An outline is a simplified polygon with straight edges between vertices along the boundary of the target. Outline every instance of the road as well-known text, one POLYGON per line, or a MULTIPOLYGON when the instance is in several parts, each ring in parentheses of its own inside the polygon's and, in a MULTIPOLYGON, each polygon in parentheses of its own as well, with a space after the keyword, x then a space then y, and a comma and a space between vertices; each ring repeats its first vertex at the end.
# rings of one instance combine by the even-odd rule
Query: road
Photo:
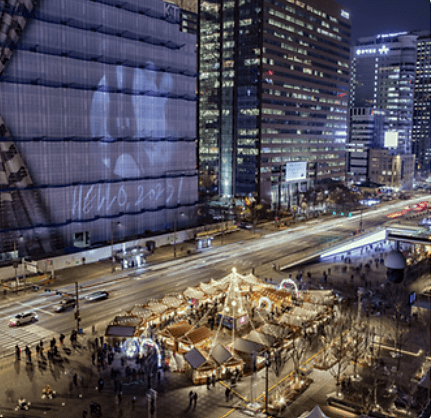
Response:
MULTIPOLYGON (((100 330, 118 314, 132 308, 136 304, 144 304, 150 299, 159 299, 168 293, 184 291, 187 287, 223 277, 235 266, 240 273, 249 273, 253 266, 258 277, 271 277, 274 273, 272 265, 292 262, 302 257, 309 252, 327 248, 331 243, 351 236, 358 229, 361 215, 341 218, 314 219, 285 230, 274 232, 256 230, 258 238, 233 243, 182 259, 166 261, 161 263, 147 266, 142 271, 135 271, 126 276, 124 272, 118 273, 99 279, 79 278, 81 327, 86 328, 96 325, 100 330), (85 301, 84 296, 101 289, 110 291, 110 299, 92 303, 85 301)), ((62 313, 54 313, 54 307, 61 300, 61 296, 52 291, 48 293, 40 292, 0 301, 0 330, 2 337, 0 344, 0 353, 7 354, 11 353, 15 344, 34 346, 38 343, 40 338, 51 338, 62 333, 68 334, 75 326, 74 313, 73 309, 62 313), (39 322, 17 328, 8 326, 10 318, 18 313, 31 310, 38 313, 39 322)), ((399 202, 362 214, 364 230, 372 230, 389 223, 385 215, 399 210, 408 204, 431 199, 423 196, 409 201, 399 202)), ((73 284, 55 288, 64 293, 73 294, 75 290, 73 284)))

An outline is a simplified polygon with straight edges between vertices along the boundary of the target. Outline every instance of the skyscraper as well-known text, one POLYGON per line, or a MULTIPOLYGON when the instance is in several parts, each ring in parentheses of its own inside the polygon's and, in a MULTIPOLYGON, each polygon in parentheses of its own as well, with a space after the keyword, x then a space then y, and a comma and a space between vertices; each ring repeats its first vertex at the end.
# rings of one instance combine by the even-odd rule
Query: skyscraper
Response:
POLYGON ((298 0, 199 0, 199 97, 199 154, 200 188, 202 193, 230 196, 255 196, 263 203, 285 207, 296 202, 299 191, 304 191, 318 180, 329 178, 342 181, 345 176, 345 142, 347 134, 347 117, 349 84, 350 12, 334 1, 309 0, 305 2, 298 0))
POLYGON ((157 0, 92 1, 80 0, 19 1, 7 3, 1 10, 0 63, 0 256, 17 246, 21 254, 40 255, 74 245, 84 246, 97 242, 128 237, 172 228, 178 211, 183 212, 182 224, 192 219, 197 199, 196 140, 196 36, 179 31, 180 13, 177 6, 157 0), (113 225, 121 222, 121 228, 113 232, 113 225))
POLYGON ((360 38, 352 49, 351 67, 352 73, 350 99, 350 108, 367 107, 388 111, 389 131, 394 133, 396 139, 395 150, 401 153, 410 153, 412 140, 413 105, 417 48, 415 35, 404 32, 399 33, 382 34, 372 37, 360 38))
POLYGON ((431 31, 415 32, 418 36, 417 41, 417 51, 416 74, 414 90, 413 132, 412 143, 412 151, 416 159, 416 171, 426 175, 430 175, 431 167, 431 31))

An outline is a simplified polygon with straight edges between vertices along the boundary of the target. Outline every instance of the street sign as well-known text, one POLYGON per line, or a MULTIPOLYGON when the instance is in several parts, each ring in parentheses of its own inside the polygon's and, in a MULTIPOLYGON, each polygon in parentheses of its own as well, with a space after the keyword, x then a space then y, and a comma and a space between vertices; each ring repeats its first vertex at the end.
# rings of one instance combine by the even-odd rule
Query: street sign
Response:
POLYGON ((27 271, 38 274, 37 263, 38 262, 28 262, 24 260, 23 261, 24 265, 27 271))

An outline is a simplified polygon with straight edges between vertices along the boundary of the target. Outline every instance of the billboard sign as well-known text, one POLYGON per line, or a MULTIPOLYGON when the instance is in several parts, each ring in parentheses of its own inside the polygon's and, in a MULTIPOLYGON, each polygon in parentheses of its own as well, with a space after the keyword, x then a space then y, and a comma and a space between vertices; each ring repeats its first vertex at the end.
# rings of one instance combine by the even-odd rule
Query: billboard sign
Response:
POLYGON ((398 146, 398 132, 396 131, 387 131, 386 133, 385 131, 384 143, 384 147, 387 148, 397 148, 398 146))
POLYGON ((296 181, 301 180, 306 180, 307 176, 307 164, 306 160, 301 162, 287 162, 286 165, 286 176, 285 181, 288 182, 296 181))

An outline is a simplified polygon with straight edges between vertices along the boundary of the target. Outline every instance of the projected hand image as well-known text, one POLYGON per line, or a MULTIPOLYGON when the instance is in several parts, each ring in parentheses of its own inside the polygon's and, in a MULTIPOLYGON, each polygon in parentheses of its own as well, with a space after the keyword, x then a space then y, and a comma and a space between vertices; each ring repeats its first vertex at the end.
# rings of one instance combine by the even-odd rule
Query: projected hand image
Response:
POLYGON ((162 97, 173 89, 173 78, 167 73, 156 72, 153 63, 148 62, 145 69, 133 69, 117 66, 115 80, 110 80, 110 75, 104 75, 98 84, 98 90, 93 94, 90 115, 90 124, 92 136, 99 139, 94 151, 97 164, 101 163, 107 168, 109 172, 121 178, 136 178, 148 175, 158 160, 169 161, 171 153, 166 141, 153 141, 167 136, 167 124, 166 109, 167 97, 162 97), (138 139, 148 138, 144 141, 138 139))

